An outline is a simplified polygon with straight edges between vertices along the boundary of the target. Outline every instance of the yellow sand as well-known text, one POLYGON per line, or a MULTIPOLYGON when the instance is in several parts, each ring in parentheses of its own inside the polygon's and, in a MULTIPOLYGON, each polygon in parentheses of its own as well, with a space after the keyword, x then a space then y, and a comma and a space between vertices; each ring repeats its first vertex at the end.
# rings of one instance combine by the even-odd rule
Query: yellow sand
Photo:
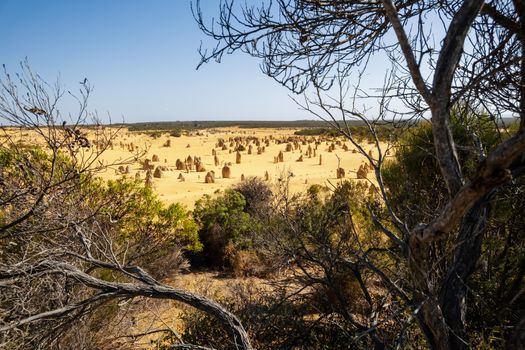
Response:
MULTIPOLYGON (((341 167, 345 170, 347 179, 355 179, 357 169, 367 161, 361 154, 351 152, 354 148, 347 139, 342 138, 338 139, 350 149, 345 152, 340 145, 332 152, 328 152, 329 142, 324 141, 319 145, 315 157, 310 158, 305 154, 308 146, 300 144, 300 149, 285 153, 286 143, 277 144, 272 140, 263 154, 257 156, 257 148, 254 144, 252 154, 248 154, 247 149, 241 153, 241 164, 236 164, 236 152, 230 153, 228 138, 254 136, 262 139, 271 135, 276 139, 292 136, 297 129, 267 129, 219 128, 195 132, 190 136, 173 137, 166 133, 156 139, 144 133, 130 132, 126 129, 121 129, 113 140, 113 147, 106 150, 100 158, 109 164, 128 158, 133 155, 125 146, 131 143, 141 150, 147 150, 144 157, 151 159, 156 154, 160 160, 151 164, 165 166, 171 170, 163 172, 162 177, 153 179, 153 188, 163 202, 168 203, 180 202, 192 210, 195 202, 205 194, 212 194, 217 191, 226 189, 240 182, 242 174, 246 177, 255 176, 264 179, 265 171, 269 172, 269 183, 274 186, 280 177, 285 177, 288 172, 294 174, 290 181, 290 189, 292 193, 303 191, 313 184, 329 185, 337 183, 336 172, 339 157, 341 167), (176 170, 175 164, 177 159, 185 160, 188 156, 201 157, 206 172, 188 172, 176 170), (222 164, 231 163, 231 178, 225 180, 221 175, 222 164), (213 184, 204 183, 206 173, 211 170, 215 171, 216 178, 213 184), (228 150, 222 150, 215 146, 219 138, 225 139, 228 150), (274 158, 283 150, 284 162, 274 164, 274 158), (215 166, 211 149, 215 149, 220 162, 220 166, 215 166), (163 147, 167 139, 171 140, 171 147, 163 147), (186 180, 182 182, 177 178, 181 172, 186 180), (302 148, 303 162, 296 162, 301 155, 302 148), (322 165, 319 165, 319 155, 322 155, 322 165)), ((145 180, 145 174, 139 162, 130 163, 131 173, 125 176, 134 178, 136 173, 140 172, 140 179, 145 180)), ((109 168, 99 175, 105 179, 115 179, 122 176, 115 168, 109 168)), ((365 143, 364 148, 368 153, 372 149, 372 154, 376 156, 375 145, 365 143)), ((93 133, 90 131, 88 138, 93 139, 93 133)), ((382 143, 382 149, 386 150, 386 145, 382 143)), ((373 174, 369 174, 369 179, 373 178, 373 174)), ((26 132, 24 139, 29 137, 26 132)), ((314 143, 310 143, 314 149, 314 143)))

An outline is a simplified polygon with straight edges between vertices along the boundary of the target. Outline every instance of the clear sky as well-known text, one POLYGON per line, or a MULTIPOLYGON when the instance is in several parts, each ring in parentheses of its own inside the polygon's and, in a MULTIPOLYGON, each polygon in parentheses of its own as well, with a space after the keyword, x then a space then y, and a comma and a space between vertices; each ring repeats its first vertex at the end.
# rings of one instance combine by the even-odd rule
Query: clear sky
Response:
MULTIPOLYGON (((189 0, 0 0, 0 63, 5 64, 10 72, 17 71, 19 62, 27 57, 32 69, 51 82, 59 75, 66 88, 73 90, 78 87, 78 82, 87 77, 95 89, 90 101, 90 108, 103 116, 110 113, 114 122, 124 120, 128 122, 159 120, 280 120, 313 119, 311 115, 299 109, 289 96, 289 92, 260 71, 257 60, 241 53, 225 58, 221 64, 209 63, 196 70, 199 60, 198 47, 205 38, 192 18, 189 0)), ((209 18, 217 13, 218 0, 203 1, 205 15, 209 18)))

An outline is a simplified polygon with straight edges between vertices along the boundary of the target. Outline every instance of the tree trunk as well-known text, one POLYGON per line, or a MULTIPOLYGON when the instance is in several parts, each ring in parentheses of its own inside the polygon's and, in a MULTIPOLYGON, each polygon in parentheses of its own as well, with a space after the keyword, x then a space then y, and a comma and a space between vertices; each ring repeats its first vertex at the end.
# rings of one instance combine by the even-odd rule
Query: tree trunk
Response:
POLYGON ((438 300, 436 296, 436 288, 431 284, 434 259, 431 258, 430 251, 430 243, 418 241, 417 235, 413 232, 409 241, 409 267, 411 274, 413 287, 416 294, 415 297, 421 304, 416 315, 420 327, 426 338, 429 348, 436 350, 448 350, 448 329, 438 300))
POLYGON ((435 350, 448 350, 449 336, 448 328, 445 322, 442 311, 436 298, 432 296, 427 296, 427 299, 423 301, 423 303, 417 317, 419 325, 425 336, 430 349, 435 350))
POLYGON ((475 270, 481 251, 482 238, 489 214, 489 205, 495 191, 493 191, 476 203, 472 209, 466 215, 461 224, 456 242, 456 246, 452 263, 447 273, 441 286, 440 297, 440 304, 446 323, 449 328, 449 348, 461 350, 469 348, 468 341, 468 337, 465 326, 467 283, 468 279, 475 270))
POLYGON ((474 271, 481 252, 481 244, 484 230, 489 213, 489 204, 496 191, 492 191, 479 201, 470 209, 460 225, 453 261, 440 285, 433 285, 429 282, 435 279, 432 272, 435 260, 429 254, 430 244, 419 242, 414 236, 410 243, 410 265, 414 288, 420 294, 418 298, 422 303, 418 316, 418 321, 430 348, 442 350, 449 349, 468 349, 468 339, 465 327, 467 280, 474 271))

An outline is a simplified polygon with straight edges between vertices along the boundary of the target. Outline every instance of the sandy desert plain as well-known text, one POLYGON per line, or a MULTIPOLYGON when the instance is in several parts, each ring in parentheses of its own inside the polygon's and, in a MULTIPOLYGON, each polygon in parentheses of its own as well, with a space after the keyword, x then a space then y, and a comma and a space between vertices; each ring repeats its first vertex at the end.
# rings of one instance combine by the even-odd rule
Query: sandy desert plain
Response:
MULTIPOLYGON (((131 159, 135 153, 141 153, 142 157, 121 167, 112 166, 97 174, 104 179, 115 179, 125 176, 145 180, 147 171, 144 166, 144 160, 148 159, 152 173, 158 166, 162 169, 160 177, 153 177, 152 187, 162 201, 167 204, 178 202, 184 205, 189 209, 193 209, 196 200, 207 194, 211 195, 239 183, 243 178, 256 177, 267 180, 271 186, 275 186, 282 177, 289 173, 293 174, 289 183, 290 193, 302 192, 313 184, 328 186, 338 183, 337 174, 338 163, 345 171, 345 179, 357 179, 357 169, 368 162, 366 158, 355 151, 350 142, 342 137, 337 138, 320 136, 298 136, 293 134, 298 128, 254 128, 222 127, 188 132, 179 137, 170 136, 168 132, 157 132, 152 137, 152 131, 144 132, 135 131, 131 132, 126 128, 104 130, 114 133, 111 144, 101 155, 100 159, 106 164, 112 164, 131 159), (204 171, 196 171, 195 166, 187 170, 177 170, 176 164, 177 160, 184 162, 188 157, 199 158, 204 171), (206 183, 205 178, 208 171, 213 171, 215 175, 214 183, 206 183), (221 171, 225 164, 230 168, 230 178, 224 178, 221 171), (244 150, 240 151, 240 163, 237 163, 237 154, 236 149, 242 143, 244 150), (283 156, 283 162, 274 162, 281 151, 283 156), (215 154, 218 159, 217 166, 215 160, 215 154), (220 146, 222 139, 225 146, 220 146)), ((26 132, 12 130, 11 135, 30 143, 38 143, 37 139, 26 132)), ((365 141, 362 145, 366 151, 375 157, 377 152, 374 144, 370 144, 365 141)), ((86 134, 92 145, 96 145, 94 132, 90 130, 86 134)), ((387 144, 381 143, 383 151, 387 149, 387 144)), ((369 174, 368 181, 373 182, 373 175, 369 174)))
MULTIPOLYGON (((161 166, 165 169, 160 178, 153 178, 153 188, 163 202, 168 203, 180 202, 191 209, 196 201, 205 194, 211 194, 237 184, 242 178, 257 177, 264 179, 267 171, 270 184, 274 185, 289 172, 294 175, 290 178, 290 191, 294 193, 303 191, 313 184, 317 184, 330 186, 330 182, 334 184, 338 181, 336 171, 338 167, 338 156, 347 179, 357 179, 356 172, 361 165, 366 163, 365 157, 353 151, 354 147, 344 138, 332 139, 328 141, 323 141, 316 147, 314 137, 293 135, 299 129, 251 129, 231 127, 197 131, 190 136, 173 137, 166 133, 155 139, 144 133, 121 131, 113 142, 113 147, 103 153, 102 158, 110 164, 131 155, 125 145, 131 143, 140 149, 148 149, 143 158, 159 160, 150 164, 155 167, 161 166), (200 158, 205 171, 197 172, 194 167, 189 171, 176 169, 176 162, 179 158, 183 163, 188 157, 200 158), (215 173, 215 183, 205 183, 205 177, 209 170, 215 173), (234 148, 243 143, 245 150, 239 152, 241 156, 240 164, 236 163, 237 153, 234 148), (222 167, 227 164, 230 169, 230 178, 222 178, 222 167), (275 159, 281 151, 285 161, 275 163, 275 159), (315 151, 315 155, 308 156, 308 145, 315 151), (219 146, 219 139, 224 140, 226 150, 219 146), (214 152, 220 162, 216 167, 214 152), (258 155, 257 147, 265 148, 258 155), (336 148, 330 152, 329 147, 333 144, 336 148), (164 147, 169 139, 171 147, 164 147), (238 144, 234 139, 243 138, 238 144), (260 140, 260 146, 256 146, 256 140, 260 140), (269 140, 267 147, 263 140, 269 140), (319 165, 319 157, 323 159, 319 165), (182 173, 183 180, 179 179, 182 173), (302 156, 302 161, 297 160, 302 156), (121 141, 124 147, 120 147, 121 141)), ((138 161, 131 165, 129 176, 135 176, 138 172, 141 179, 145 179, 146 172, 138 161)), ((122 175, 119 170, 109 169, 100 175, 107 179, 114 179, 122 175)), ((375 145, 367 144, 364 149, 375 154, 375 145)), ((382 145, 385 150, 387 145, 382 145)))

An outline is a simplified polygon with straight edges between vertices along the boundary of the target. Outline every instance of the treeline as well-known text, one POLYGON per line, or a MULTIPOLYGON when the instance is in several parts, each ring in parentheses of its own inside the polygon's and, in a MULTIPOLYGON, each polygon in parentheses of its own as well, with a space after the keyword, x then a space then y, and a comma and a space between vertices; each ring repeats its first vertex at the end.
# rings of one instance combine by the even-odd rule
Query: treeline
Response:
MULTIPOLYGON (((295 135, 302 136, 322 136, 337 137, 342 136, 340 132, 328 126, 326 122, 305 120, 303 121, 230 121, 210 121, 188 122, 168 122, 146 123, 126 124, 120 125, 128 128, 129 131, 145 133, 155 138, 162 136, 162 134, 168 132, 172 136, 179 137, 186 132, 197 131, 203 129, 226 127, 253 128, 302 128, 294 132, 295 135)), ((384 141, 391 141, 401 134, 406 128, 397 127, 392 123, 374 125, 373 131, 379 140, 384 141)), ((372 140, 372 134, 368 126, 362 121, 347 122, 348 129, 345 126, 345 131, 349 132, 357 141, 372 140)))
MULTIPOLYGON (((127 124, 116 124, 116 126, 122 126, 126 127, 131 131, 142 131, 149 130, 153 131, 157 130, 162 131, 167 131, 176 129, 189 130, 196 130, 212 128, 229 127, 252 128, 301 128, 326 127, 326 122, 315 120, 280 121, 279 121, 255 121, 178 121, 156 122, 135 123, 127 124)), ((351 125, 361 125, 362 123, 358 121, 350 122, 351 125)))
MULTIPOLYGON (((358 143, 367 140, 372 140, 374 134, 380 141, 393 141, 403 133, 406 129, 406 127, 403 128, 397 127, 389 123, 390 124, 376 125, 373 126, 373 131, 371 131, 369 127, 365 125, 355 125, 349 124, 347 129, 345 126, 342 131, 349 133, 358 143)), ((325 136, 336 137, 341 136, 341 132, 329 127, 315 127, 311 128, 305 128, 294 132, 295 135, 304 136, 325 136)))

